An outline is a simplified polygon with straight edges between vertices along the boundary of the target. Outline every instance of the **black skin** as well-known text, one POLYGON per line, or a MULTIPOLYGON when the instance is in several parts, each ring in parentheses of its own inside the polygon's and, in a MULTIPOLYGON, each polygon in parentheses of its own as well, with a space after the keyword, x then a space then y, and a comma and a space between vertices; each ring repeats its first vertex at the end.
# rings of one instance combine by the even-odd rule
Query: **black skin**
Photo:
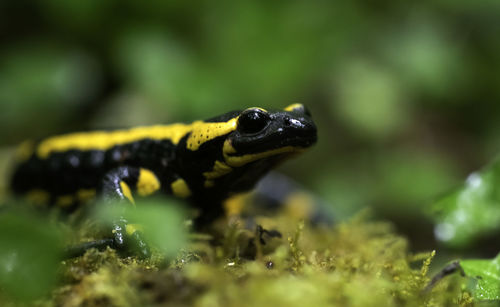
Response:
MULTIPOLYGON (((230 140, 236 152, 233 156, 253 154, 288 146, 299 148, 307 148, 315 143, 317 137, 315 125, 305 107, 298 107, 291 111, 270 111, 266 112, 254 108, 241 111, 233 111, 204 122, 225 122, 239 115, 237 129, 227 134, 203 143, 196 152, 190 150, 185 146, 190 133, 183 136, 176 146, 169 140, 155 140, 146 138, 135 142, 115 146, 108 150, 71 150, 51 153, 47 159, 41 159, 35 154, 16 168, 11 181, 11 190, 18 195, 22 195, 34 189, 41 189, 50 193, 50 203, 54 203, 59 196, 73 194, 80 189, 94 188, 104 200, 111 203, 127 202, 119 183, 123 181, 134 189, 140 174, 139 168, 151 170, 161 183, 160 193, 172 194, 170 184, 178 178, 184 179, 192 193, 187 201, 201 212, 195 223, 200 228, 210 223, 223 214, 222 202, 230 195, 251 189, 268 171, 291 155, 287 153, 264 158, 235 168, 229 173, 214 180, 214 186, 209 188, 204 187, 205 178, 202 173, 211 171, 216 160, 224 161, 222 149, 225 141, 230 140)), ((124 230, 127 220, 118 220, 114 225, 113 247, 122 248, 127 244, 128 239, 124 230)), ((149 251, 141 238, 132 238, 143 256, 147 256, 149 251)), ((104 244, 109 245, 109 240, 101 240, 104 244)), ((80 204, 76 203, 69 210, 76 208, 80 204)))

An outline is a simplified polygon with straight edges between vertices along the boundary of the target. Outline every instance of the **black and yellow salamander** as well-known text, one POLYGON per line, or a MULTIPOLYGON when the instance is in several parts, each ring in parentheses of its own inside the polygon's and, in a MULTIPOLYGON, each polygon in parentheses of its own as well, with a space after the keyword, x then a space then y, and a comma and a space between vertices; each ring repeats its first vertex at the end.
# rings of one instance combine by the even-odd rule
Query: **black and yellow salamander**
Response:
MULTIPOLYGON (((316 127, 307 110, 302 104, 293 104, 282 110, 273 111, 255 107, 229 113, 203 121, 196 121, 190 124, 181 124, 146 126, 123 130, 75 133, 51 137, 32 144, 27 143, 20 147, 19 157, 21 161, 14 171, 11 182, 11 189, 15 195, 20 195, 70 210, 91 199, 96 195, 112 202, 119 201, 134 202, 133 195, 147 196, 159 192, 185 199, 201 212, 194 224, 207 224, 224 213, 222 202, 231 195, 251 189, 261 177, 283 160, 313 145, 317 138, 316 127)), ((121 247, 127 234, 127 221, 120 219, 113 228, 114 247, 121 247)))

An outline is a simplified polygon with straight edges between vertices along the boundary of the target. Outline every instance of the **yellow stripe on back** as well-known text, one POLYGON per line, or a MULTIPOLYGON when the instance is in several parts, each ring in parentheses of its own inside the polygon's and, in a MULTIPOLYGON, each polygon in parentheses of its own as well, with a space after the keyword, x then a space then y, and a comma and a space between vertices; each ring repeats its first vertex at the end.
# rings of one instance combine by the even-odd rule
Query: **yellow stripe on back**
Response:
POLYGON ((168 139, 175 145, 179 144, 180 139, 188 133, 192 132, 187 141, 187 148, 193 151, 197 150, 202 144, 215 138, 229 133, 235 130, 237 126, 237 117, 225 122, 212 122, 208 123, 200 121, 196 121, 190 124, 184 124, 162 125, 138 127, 126 130, 85 132, 83 133, 75 133, 57 136, 46 139, 39 144, 36 150, 37 156, 43 159, 46 158, 53 152, 61 152, 73 149, 78 150, 107 150, 115 146, 130 143, 144 139, 163 140, 168 139))
POLYGON ((193 124, 188 125, 184 124, 162 125, 138 127, 126 130, 120 130, 107 132, 105 131, 99 131, 84 133, 76 133, 52 137, 45 140, 40 143, 36 150, 37 154, 40 158, 47 158, 53 152, 60 152, 73 149, 80 150, 106 150, 118 145, 121 145, 147 138, 157 140, 169 139, 173 144, 177 144, 184 135, 191 131, 193 124))
POLYGON ((192 132, 187 141, 187 145, 186 146, 189 150, 194 151, 198 149, 202 144, 213 139, 217 137, 222 136, 236 130, 237 126, 237 118, 233 118, 226 122, 200 122, 200 121, 192 123, 192 132))

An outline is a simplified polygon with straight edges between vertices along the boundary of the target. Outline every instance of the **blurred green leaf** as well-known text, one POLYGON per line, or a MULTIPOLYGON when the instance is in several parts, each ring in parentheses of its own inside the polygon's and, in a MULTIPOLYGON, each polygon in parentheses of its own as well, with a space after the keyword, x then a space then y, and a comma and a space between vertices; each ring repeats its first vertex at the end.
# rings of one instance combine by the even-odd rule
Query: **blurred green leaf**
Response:
POLYGON ((344 30, 334 25, 343 22, 351 22, 351 5, 347 4, 338 5, 335 10, 330 10, 327 2, 320 6, 310 2, 290 2, 285 5, 270 2, 232 1, 222 7, 210 6, 203 21, 204 52, 201 57, 207 72, 205 82, 211 86, 212 91, 204 87, 206 94, 205 104, 210 103, 224 104, 228 100, 239 107, 244 106, 261 105, 279 107, 284 103, 296 100, 304 95, 304 91, 310 86, 315 86, 317 74, 325 69, 325 64, 329 62, 336 47, 337 39, 344 30))
MULTIPOLYGON (((456 91, 461 89, 456 85, 461 81, 464 66, 461 53, 460 42, 447 34, 446 24, 426 14, 417 10, 409 15, 408 24, 396 30, 382 40, 385 58, 398 70, 397 74, 402 80, 407 88, 417 92, 424 92, 435 96, 448 95, 450 90, 456 91)), ((459 99, 449 99, 447 103, 461 103, 459 99)), ((441 104, 443 100, 437 100, 441 104)))
POLYGON ((434 219, 437 225, 435 227, 435 234, 438 239, 451 246, 458 247, 464 247, 471 243, 481 235, 500 230, 500 160, 498 160, 482 171, 470 174, 462 187, 438 200, 432 205, 431 215, 434 219))
MULTIPOLYGON (((427 201, 433 197, 446 191, 452 186, 458 182, 452 176, 456 173, 452 163, 447 160, 444 156, 437 153, 426 150, 410 148, 406 148, 384 153, 377 156, 375 167, 377 171, 377 189, 378 197, 386 197, 397 203, 410 203, 417 204, 419 212, 421 210, 420 203, 427 201)), ((389 210, 405 211, 410 209, 407 207, 402 208, 393 208, 389 210)))
POLYGON ((0 286, 2 291, 14 298, 25 300, 33 299, 45 294, 52 289, 57 279, 58 267, 61 260, 62 250, 62 234, 46 220, 34 216, 26 212, 15 211, 17 212, 3 212, 0 216, 0 286))
POLYGON ((163 253, 167 256, 175 256, 180 249, 187 243, 187 230, 185 224, 185 214, 178 201, 170 199, 161 198, 159 199, 142 199, 137 202, 136 207, 126 206, 124 209, 124 204, 119 203, 114 206, 106 205, 98 206, 97 215, 98 219, 110 225, 115 221, 122 217, 132 224, 138 224, 142 229, 142 233, 148 244, 159 249, 163 253))
POLYGON ((409 123, 409 111, 407 97, 405 97, 398 79, 394 73, 384 67, 378 65, 367 59, 352 59, 343 65, 336 74, 337 89, 333 92, 331 104, 332 109, 343 122, 352 129, 362 135, 370 137, 385 137, 399 131, 409 123))
POLYGON ((0 138, 5 139, 13 137, 12 130, 23 131, 29 127, 36 127, 34 131, 41 134, 48 133, 53 126, 60 124, 71 110, 75 110, 83 103, 95 95, 99 87, 100 72, 97 64, 93 58, 81 51, 69 50, 52 44, 32 42, 13 46, 8 50, 0 54, 0 104, 2 108, 0 115, 0 138))
MULTIPOLYGON (((359 171, 352 171, 356 167, 366 170, 369 166, 361 162, 354 166, 350 164, 352 160, 346 159, 347 160, 333 161, 325 166, 325 171, 317 175, 313 182, 317 192, 331 204, 331 210, 332 214, 336 219, 343 220, 347 219, 351 217, 360 210, 373 202, 374 192, 372 180, 368 174, 369 172, 363 173, 359 171), (355 189, 356 193, 351 192, 355 189)), ((361 159, 357 158, 356 161, 361 159)))
POLYGON ((114 64, 124 80, 133 89, 144 94, 150 99, 158 103, 167 104, 169 112, 179 112, 183 90, 190 86, 189 78, 192 74, 192 58, 187 49, 169 33, 160 27, 150 26, 141 26, 125 30, 115 43, 113 52, 117 55, 114 64))
POLYGON ((53 22, 58 23, 73 30, 78 29, 82 31, 97 30, 103 31, 101 23, 103 19, 109 19, 109 15, 113 9, 113 5, 118 2, 115 0, 101 1, 97 0, 79 1, 75 1, 41 0, 39 5, 41 10, 47 18, 53 22))
POLYGON ((493 259, 489 260, 468 260, 460 261, 460 264, 466 275, 472 278, 476 281, 472 288, 475 298, 480 301, 491 300, 500 301, 500 254, 493 259))

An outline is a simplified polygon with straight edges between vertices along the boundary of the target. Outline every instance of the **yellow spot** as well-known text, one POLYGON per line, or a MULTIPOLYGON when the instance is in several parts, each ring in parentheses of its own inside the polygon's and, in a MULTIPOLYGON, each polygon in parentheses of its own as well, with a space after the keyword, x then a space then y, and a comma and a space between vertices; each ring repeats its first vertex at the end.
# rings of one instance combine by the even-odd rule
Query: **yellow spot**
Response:
POLYGON ((15 154, 15 159, 19 162, 25 161, 29 159, 33 153, 35 148, 35 144, 33 141, 29 140, 21 143, 17 148, 15 154))
POLYGON ((26 194, 26 198, 28 202, 38 205, 41 205, 48 204, 50 199, 50 195, 48 192, 41 189, 35 189, 30 191, 26 194))
POLYGON ((75 199, 74 199, 73 195, 62 195, 64 196, 59 196, 56 201, 56 205, 60 207, 66 207, 70 206, 75 203, 75 199))
POLYGON ((131 203, 135 205, 135 202, 131 192, 130 188, 127 183, 123 182, 125 181, 120 181, 120 186, 122 190, 123 196, 127 198, 131 203))
POLYGON ((82 202, 86 202, 96 197, 96 190, 94 189, 81 189, 79 190, 78 190, 76 195, 79 201, 82 202))
POLYGON ((143 232, 143 228, 142 225, 138 224, 128 224, 125 226, 127 235, 131 236, 132 235, 136 232, 139 231, 143 232))
POLYGON ((141 168, 137 184, 137 193, 142 196, 145 196, 153 194, 155 192, 160 189, 160 183, 158 179, 155 174, 151 171, 146 169, 141 168))
POLYGON ((187 148, 192 151, 197 150, 202 144, 215 138, 229 133, 233 131, 237 128, 237 118, 234 118, 226 122, 218 122, 208 123, 199 121, 192 123, 192 130, 190 135, 187 140, 187 148))
POLYGON ((314 199, 308 193, 302 192, 295 192, 288 196, 285 201, 285 209, 287 215, 298 220, 301 219, 306 219, 311 217, 314 206, 314 199))
POLYGON ((297 103, 295 103, 290 105, 283 109, 286 111, 291 112, 297 110, 303 110, 304 108, 303 104, 297 103))
POLYGON ((205 188, 212 188, 215 184, 216 183, 212 180, 205 180, 204 185, 205 188))
POLYGON ((223 146, 223 153, 226 164, 232 167, 239 167, 249 163, 255 161, 272 156, 285 153, 291 153, 300 152, 305 149, 299 147, 287 146, 275 149, 257 153, 253 154, 249 154, 238 156, 229 155, 236 153, 236 151, 229 140, 226 140, 223 146))
POLYGON ((204 172, 203 175, 204 175, 206 179, 213 179, 218 178, 231 172, 232 168, 223 162, 219 161, 215 161, 213 168, 213 170, 209 172, 204 172))
POLYGON ((53 152, 67 151, 71 149, 84 150, 106 150, 115 146, 134 142, 146 138, 157 140, 169 139, 173 144, 177 144, 184 135, 191 131, 192 127, 195 123, 187 125, 185 124, 162 125, 138 127, 126 130, 106 131, 99 131, 84 133, 75 133, 48 138, 40 143, 36 150, 37 154, 40 158, 47 158, 53 152))
POLYGON ((171 183, 171 188, 174 195, 181 198, 186 198, 190 196, 191 196, 191 191, 184 180, 180 178, 171 183))
POLYGON ((240 215, 245 207, 246 202, 247 203, 249 196, 252 193, 242 193, 233 196, 227 199, 224 203, 224 208, 227 216, 229 216, 240 215))

